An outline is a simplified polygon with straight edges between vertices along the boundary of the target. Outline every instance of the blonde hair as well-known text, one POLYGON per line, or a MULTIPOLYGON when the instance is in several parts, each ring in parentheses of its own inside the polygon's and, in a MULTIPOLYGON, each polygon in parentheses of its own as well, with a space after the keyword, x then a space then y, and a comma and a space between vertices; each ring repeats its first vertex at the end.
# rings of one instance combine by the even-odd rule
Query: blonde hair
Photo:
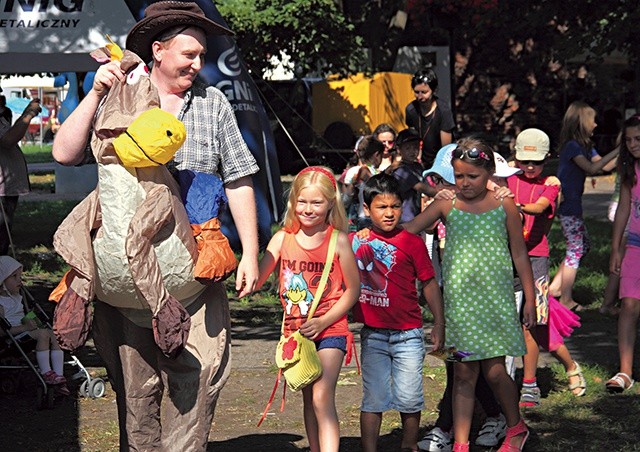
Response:
POLYGON ((294 179, 290 188, 283 224, 283 228, 289 232, 296 232, 300 229, 300 224, 295 211, 297 200, 302 190, 311 186, 316 187, 329 202, 333 204, 330 208, 327 215, 326 222, 336 229, 346 232, 348 227, 348 222, 343 204, 342 206, 340 193, 334 176, 330 169, 325 167, 310 167, 302 170, 294 179))
POLYGON ((562 126, 559 139, 559 152, 568 141, 575 140, 579 145, 585 149, 590 150, 593 145, 587 126, 587 121, 595 119, 596 111, 587 104, 581 101, 575 101, 569 105, 562 121, 562 126))

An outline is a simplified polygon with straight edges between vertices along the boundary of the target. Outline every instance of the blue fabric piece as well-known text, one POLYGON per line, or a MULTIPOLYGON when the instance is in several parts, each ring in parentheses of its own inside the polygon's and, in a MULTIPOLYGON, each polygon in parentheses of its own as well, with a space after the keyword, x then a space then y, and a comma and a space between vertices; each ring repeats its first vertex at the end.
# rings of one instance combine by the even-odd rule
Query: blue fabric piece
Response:
POLYGON ((214 175, 201 172, 196 172, 189 170, 181 170, 177 172, 177 177, 180 188, 182 200, 184 204, 191 224, 201 224, 219 215, 227 203, 227 199, 221 179, 214 175))

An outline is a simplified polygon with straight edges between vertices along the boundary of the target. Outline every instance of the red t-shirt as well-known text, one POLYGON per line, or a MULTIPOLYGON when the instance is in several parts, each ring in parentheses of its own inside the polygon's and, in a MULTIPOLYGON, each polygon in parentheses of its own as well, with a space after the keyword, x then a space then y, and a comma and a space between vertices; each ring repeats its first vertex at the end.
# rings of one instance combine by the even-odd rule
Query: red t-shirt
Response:
POLYGON ((550 201, 550 206, 546 211, 539 215, 531 215, 523 212, 524 220, 523 227, 523 231, 529 256, 534 256, 549 257, 549 247, 546 235, 548 231, 549 224, 552 220, 554 216, 556 205, 556 201, 559 191, 559 187, 552 185, 544 185, 547 178, 541 177, 534 179, 529 179, 522 175, 515 175, 508 178, 508 187, 514 193, 515 197, 514 201, 518 204, 528 204, 537 202, 540 198, 544 197, 550 201))
POLYGON ((371 230, 368 239, 361 239, 354 234, 351 235, 352 247, 355 254, 361 280, 360 298, 353 311, 355 320, 371 327, 404 330, 422 327, 422 317, 415 281, 427 281, 434 277, 434 271, 425 244, 421 238, 402 229, 397 229, 389 233, 382 233, 371 230))
MULTIPOLYGON (((305 322, 320 280, 326 262, 328 247, 333 228, 329 227, 326 232, 326 237, 321 245, 313 249, 306 249, 300 246, 295 238, 295 234, 287 233, 282 244, 280 260, 280 288, 279 292, 282 305, 285 310, 285 334, 295 331, 305 322)), ((343 276, 338 257, 336 252, 333 261, 324 292, 313 317, 319 317, 326 313, 340 298, 343 293, 343 276)), ((343 336, 348 334, 348 325, 346 315, 340 319, 321 333, 318 338, 334 336, 343 336)))

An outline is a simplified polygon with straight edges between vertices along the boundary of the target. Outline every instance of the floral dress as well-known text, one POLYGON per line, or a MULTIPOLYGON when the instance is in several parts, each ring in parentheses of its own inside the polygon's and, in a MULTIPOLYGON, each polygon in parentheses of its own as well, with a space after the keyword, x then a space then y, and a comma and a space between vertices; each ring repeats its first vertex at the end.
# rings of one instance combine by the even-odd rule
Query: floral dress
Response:
POLYGON ((452 209, 447 217, 447 239, 443 261, 444 303, 447 345, 472 354, 463 361, 473 361, 508 355, 521 357, 526 351, 521 324, 517 313, 513 288, 513 267, 509 250, 506 226, 506 213, 502 206, 480 214, 462 211, 456 208, 454 199, 452 209))

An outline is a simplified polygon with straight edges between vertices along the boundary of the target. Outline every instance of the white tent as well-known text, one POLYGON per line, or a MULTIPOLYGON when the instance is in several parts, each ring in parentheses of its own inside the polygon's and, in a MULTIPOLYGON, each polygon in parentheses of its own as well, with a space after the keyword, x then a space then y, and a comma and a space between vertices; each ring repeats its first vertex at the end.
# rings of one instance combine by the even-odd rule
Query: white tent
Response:
POLYGON ((105 35, 109 34, 113 40, 123 47, 127 32, 133 25, 135 21, 125 1, 101 0, 8 0, 1 2, 0 17, 0 74, 52 72, 83 72, 95 70, 99 65, 89 56, 89 52, 104 45, 107 41, 105 35))

